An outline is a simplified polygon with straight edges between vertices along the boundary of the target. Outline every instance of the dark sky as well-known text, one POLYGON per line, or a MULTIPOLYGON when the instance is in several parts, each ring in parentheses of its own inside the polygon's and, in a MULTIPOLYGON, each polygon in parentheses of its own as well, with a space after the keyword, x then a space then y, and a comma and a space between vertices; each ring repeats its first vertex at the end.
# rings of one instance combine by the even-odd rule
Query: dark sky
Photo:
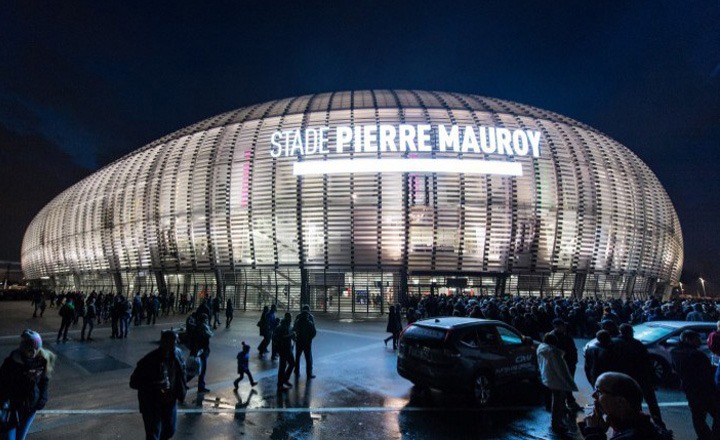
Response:
POLYGON ((629 147, 646 162, 666 188, 679 215, 685 242, 684 282, 690 287, 703 275, 711 292, 720 294, 720 178, 715 177, 720 158, 720 4, 719 0, 597 1, 377 1, 242 1, 222 2, 47 1, 9 0, 0 9, 0 256, 0 260, 19 261, 22 236, 33 215, 62 190, 111 161, 177 129, 225 111, 268 100, 319 92, 374 88, 414 88, 477 94, 512 100, 557 112, 593 126, 629 147))

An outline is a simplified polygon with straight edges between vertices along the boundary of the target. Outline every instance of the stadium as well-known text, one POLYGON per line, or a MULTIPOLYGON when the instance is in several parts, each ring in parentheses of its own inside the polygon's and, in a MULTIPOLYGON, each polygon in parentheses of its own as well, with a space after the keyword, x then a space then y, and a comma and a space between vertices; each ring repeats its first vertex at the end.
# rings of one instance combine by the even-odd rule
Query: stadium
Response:
POLYGON ((116 160, 58 195, 31 222, 23 240, 21 261, 26 280, 57 290, 133 292, 216 293, 233 298, 237 308, 254 310, 272 302, 292 311, 309 302, 315 310, 372 313, 411 295, 442 294, 575 296, 639 298, 667 295, 678 282, 683 260, 683 238, 678 218, 669 197, 652 171, 630 150, 597 130, 558 114, 514 102, 466 94, 404 90, 377 90, 326 93, 273 101, 231 111, 177 131, 116 160))

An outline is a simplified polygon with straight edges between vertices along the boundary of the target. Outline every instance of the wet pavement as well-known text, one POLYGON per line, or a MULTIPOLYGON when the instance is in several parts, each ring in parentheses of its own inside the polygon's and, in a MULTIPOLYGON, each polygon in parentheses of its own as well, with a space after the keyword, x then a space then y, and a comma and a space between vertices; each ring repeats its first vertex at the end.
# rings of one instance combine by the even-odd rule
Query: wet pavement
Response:
MULTIPOLYGON (((206 382, 210 392, 198 395, 196 379, 191 382, 186 404, 179 409, 176 439, 202 438, 209 439, 241 438, 256 439, 462 439, 469 438, 506 439, 559 439, 549 431, 550 415, 544 408, 537 389, 526 383, 502 388, 492 408, 476 409, 466 396, 419 389, 396 374, 396 354, 383 344, 385 319, 360 316, 355 319, 315 314, 318 334, 313 343, 316 379, 306 380, 303 360, 299 379, 290 380, 294 387, 283 393, 276 393, 277 362, 257 357, 259 313, 236 313, 230 329, 219 328, 212 339, 206 382), (236 376, 236 354, 243 339, 252 346, 250 370, 259 384, 253 388, 245 378, 235 394, 232 383, 236 376)), ((129 388, 129 377, 137 361, 158 345, 160 329, 184 326, 184 315, 161 318, 155 326, 131 326, 129 339, 111 340, 109 325, 96 326, 92 342, 79 342, 81 323, 71 329, 67 344, 54 344, 60 320, 55 309, 46 309, 45 317, 32 319, 32 307, 26 302, 0 302, 0 355, 4 359, 16 346, 22 329, 32 328, 42 334, 46 347, 58 354, 56 371, 50 382, 50 398, 46 409, 37 415, 29 439, 144 439, 142 419, 138 411, 136 392, 129 388)), ((658 396, 667 425, 674 430, 676 439, 695 439, 684 394, 675 389, 660 389, 658 396)), ((576 394, 580 404, 589 404, 591 391, 579 365, 576 381, 581 391, 576 394)))

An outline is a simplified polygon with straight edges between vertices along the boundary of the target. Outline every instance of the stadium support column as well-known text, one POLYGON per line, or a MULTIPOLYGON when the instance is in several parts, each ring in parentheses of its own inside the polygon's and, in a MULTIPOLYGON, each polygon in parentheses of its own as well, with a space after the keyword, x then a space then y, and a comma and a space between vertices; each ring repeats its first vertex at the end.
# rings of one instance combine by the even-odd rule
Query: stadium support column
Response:
POLYGON ((300 297, 300 307, 305 304, 311 305, 312 304, 310 296, 309 273, 308 269, 303 269, 299 272, 301 272, 300 297))
POLYGON ((581 273, 576 273, 572 293, 572 297, 578 300, 582 299, 583 294, 587 277, 587 274, 581 273))
POLYGON ((224 281, 223 273, 221 269, 217 268, 214 273, 216 280, 216 296, 222 300, 221 305, 222 308, 225 308, 224 295, 224 281))
POLYGON ((119 272, 113 272, 112 275, 116 290, 116 293, 124 293, 122 281, 122 278, 119 272))
POLYGON ((396 301, 401 304, 406 305, 408 300, 408 274, 407 267, 403 266, 400 270, 399 276, 400 280, 398 288, 398 297, 396 301))
POLYGON ((157 289, 159 293, 167 293, 167 287, 163 273, 160 271, 153 271, 155 278, 157 289))

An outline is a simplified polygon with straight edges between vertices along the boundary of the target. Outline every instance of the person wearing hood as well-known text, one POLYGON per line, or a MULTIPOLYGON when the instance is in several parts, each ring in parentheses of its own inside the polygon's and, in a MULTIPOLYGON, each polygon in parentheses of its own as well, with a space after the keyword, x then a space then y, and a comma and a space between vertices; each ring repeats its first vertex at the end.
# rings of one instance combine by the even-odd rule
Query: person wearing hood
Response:
POLYGON ((569 431, 569 427, 566 422, 569 415, 567 404, 567 396, 568 392, 576 392, 578 389, 564 359, 564 352, 558 346, 559 342, 557 336, 551 333, 547 333, 544 337, 542 342, 537 349, 537 354, 538 362, 542 383, 551 391, 552 397, 551 422, 551 428, 553 432, 563 435, 567 435, 569 431))
POLYGON ((48 385, 55 361, 56 355, 42 348, 42 338, 37 332, 28 329, 22 333, 19 347, 8 356, 0 367, 0 406, 8 416, 8 420, 0 420, 0 440, 24 440, 34 419, 36 412, 44 407, 48 399, 48 385))

